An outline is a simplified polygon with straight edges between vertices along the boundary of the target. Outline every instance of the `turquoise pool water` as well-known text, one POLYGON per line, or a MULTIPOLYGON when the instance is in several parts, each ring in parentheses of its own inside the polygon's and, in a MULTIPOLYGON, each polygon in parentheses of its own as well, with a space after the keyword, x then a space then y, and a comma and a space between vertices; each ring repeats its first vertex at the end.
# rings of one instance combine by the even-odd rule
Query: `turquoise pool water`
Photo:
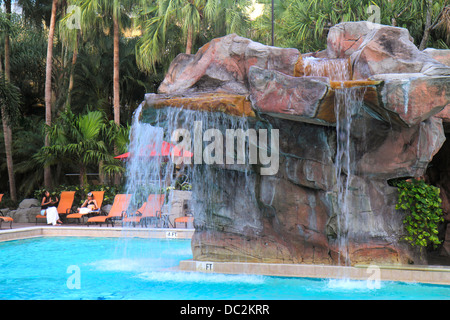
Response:
POLYGON ((2 273, 0 280, 0 300, 18 299, 23 300, 55 299, 70 300, 86 299, 93 300, 102 299, 139 300, 143 299, 186 300, 194 299, 205 300, 236 300, 349 299, 450 299, 450 286, 387 282, 381 282, 381 287, 377 289, 370 289, 365 281, 348 281, 273 277, 253 275, 232 275, 193 273, 169 270, 182 260, 192 258, 189 240, 124 239, 96 238, 38 238, 0 243, 0 269, 2 273))

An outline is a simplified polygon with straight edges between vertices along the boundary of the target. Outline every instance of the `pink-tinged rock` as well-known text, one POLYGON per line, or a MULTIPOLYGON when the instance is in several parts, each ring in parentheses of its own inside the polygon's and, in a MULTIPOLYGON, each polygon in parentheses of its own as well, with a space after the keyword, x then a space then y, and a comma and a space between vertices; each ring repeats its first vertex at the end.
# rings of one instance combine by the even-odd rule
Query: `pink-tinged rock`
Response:
POLYGON ((375 123, 368 125, 368 131, 365 146, 360 146, 360 151, 364 155, 356 162, 356 170, 362 175, 372 179, 391 179, 401 177, 418 177, 424 174, 428 164, 432 160, 434 155, 439 151, 445 141, 445 136, 441 119, 433 117, 411 128, 384 128, 375 123), (382 135, 383 131, 387 132, 382 135))
POLYGON ((442 119, 444 123, 450 123, 450 107, 448 104, 443 110, 435 115, 435 117, 442 119))
POLYGON ((428 48, 423 51, 423 52, 427 54, 439 62, 448 66, 450 66, 450 50, 446 49, 440 49, 428 48))
POLYGON ((180 54, 172 63, 164 80, 158 89, 159 93, 170 94, 197 92, 221 92, 237 94, 248 94, 248 74, 250 67, 255 66, 266 69, 274 70, 291 75, 294 71, 294 66, 298 59, 299 53, 297 49, 276 48, 264 45, 236 35, 231 34, 224 37, 215 39, 205 45, 194 55, 180 54))
POLYGON ((248 262, 279 263, 300 263, 291 253, 288 247, 279 235, 266 233, 259 236, 248 235, 236 233, 223 232, 214 230, 196 231, 193 236, 191 246, 194 260, 199 261, 248 262))
POLYGON ((394 122, 406 126, 413 126, 443 111, 439 116, 445 119, 448 112, 450 101, 450 77, 442 76, 436 76, 430 77, 419 74, 385 74, 383 75, 377 75, 371 78, 375 80, 383 80, 384 84, 379 91, 379 108, 385 110, 379 110, 380 115, 386 110, 384 117, 387 122, 394 122))
POLYGON ((331 189, 336 182, 335 175, 335 167, 328 164, 320 163, 321 162, 302 159, 288 158, 286 161, 286 173, 288 180, 298 185, 299 185, 314 189, 327 190, 331 189))
POLYGON ((422 73, 428 76, 437 76, 441 75, 450 76, 450 67, 445 65, 430 57, 428 54, 421 51, 415 46, 407 29, 389 26, 377 25, 379 26, 364 36, 364 40, 360 45, 358 50, 354 51, 351 55, 351 59, 353 63, 353 79, 365 79, 377 74, 400 73, 422 73))
POLYGON ((350 22, 340 23, 332 27, 329 31, 327 39, 327 47, 326 52, 328 58, 346 58, 358 50, 360 46, 363 42, 367 34, 368 34, 380 26, 380 25, 365 21, 361 21, 357 22, 350 22))
POLYGON ((266 176, 261 179, 260 186, 260 202, 267 207, 273 215, 273 219, 268 219, 264 225, 264 231, 270 234, 275 233, 279 235, 284 241, 285 246, 289 249, 290 255, 294 257, 293 261, 298 261, 304 263, 324 263, 328 264, 332 261, 329 255, 329 245, 326 232, 326 227, 329 216, 329 209, 321 192, 316 191, 306 188, 302 188, 291 183, 286 180, 275 177, 266 176))
POLYGON ((258 111, 265 114, 269 114, 276 117, 300 121, 320 124, 324 124, 323 120, 316 117, 319 112, 319 108, 329 89, 327 78, 315 77, 297 77, 289 76, 277 71, 263 69, 253 66, 250 70, 249 80, 251 91, 251 100, 254 108, 258 111))

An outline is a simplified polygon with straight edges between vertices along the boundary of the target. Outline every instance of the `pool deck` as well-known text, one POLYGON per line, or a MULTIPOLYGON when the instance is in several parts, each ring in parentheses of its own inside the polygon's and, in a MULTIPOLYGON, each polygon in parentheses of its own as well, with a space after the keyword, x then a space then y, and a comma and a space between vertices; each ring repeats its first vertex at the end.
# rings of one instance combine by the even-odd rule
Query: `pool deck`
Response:
MULTIPOLYGON (((374 284, 378 281, 391 281, 416 282, 445 285, 450 285, 450 266, 386 265, 358 265, 350 267, 325 265, 295 264, 260 263, 236 262, 217 262, 186 260, 181 262, 177 270, 192 272, 219 273, 228 274, 250 274, 274 276, 316 278, 364 280, 374 284)), ((71 224, 65 224, 61 226, 48 226, 44 224, 37 225, 33 224, 13 224, 13 229, 3 228, 0 232, 0 242, 7 241, 40 237, 56 236, 89 237, 128 237, 170 239, 191 239, 194 233, 194 229, 181 229, 126 227, 102 227, 71 224)))
POLYGON ((13 224, 13 229, 5 228, 0 229, 0 242, 6 241, 33 238, 36 237, 52 236, 61 237, 67 236, 76 237, 125 237, 152 238, 165 239, 163 238, 178 239, 191 239, 195 229, 154 228, 126 227, 89 226, 74 224, 64 224, 60 226, 50 226, 43 224, 36 224, 30 223, 28 224, 13 224))

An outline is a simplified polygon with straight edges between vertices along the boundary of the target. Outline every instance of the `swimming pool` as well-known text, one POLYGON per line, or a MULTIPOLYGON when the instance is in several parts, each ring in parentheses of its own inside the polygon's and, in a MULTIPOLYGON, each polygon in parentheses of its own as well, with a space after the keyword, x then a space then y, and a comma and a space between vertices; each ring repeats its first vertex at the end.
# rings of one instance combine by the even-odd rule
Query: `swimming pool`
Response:
POLYGON ((381 288, 368 288, 366 281, 350 281, 315 279, 275 277, 255 275, 231 275, 184 272, 170 269, 178 265, 179 261, 192 258, 190 240, 169 239, 101 238, 42 237, 38 238, 5 242, 0 243, 0 269, 3 275, 0 279, 0 300, 18 299, 23 300, 76 300, 80 299, 97 300, 160 300, 244 300, 343 299, 450 299, 450 286, 392 282, 381 282, 381 288))

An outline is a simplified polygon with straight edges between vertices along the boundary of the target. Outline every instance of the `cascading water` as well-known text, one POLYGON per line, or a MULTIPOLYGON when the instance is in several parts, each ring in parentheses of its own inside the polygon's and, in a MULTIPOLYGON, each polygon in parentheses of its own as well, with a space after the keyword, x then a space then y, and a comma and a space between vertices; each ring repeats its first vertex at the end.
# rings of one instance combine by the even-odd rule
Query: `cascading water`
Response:
POLYGON ((312 57, 307 57, 303 59, 305 66, 304 65, 305 72, 304 76, 313 76, 328 77, 332 81, 340 81, 351 80, 351 70, 349 62, 347 59, 320 59, 312 57))
MULTIPOLYGON (((221 112, 215 112, 188 110, 178 107, 167 107, 160 109, 147 109, 144 113, 141 106, 135 113, 131 132, 130 157, 127 167, 127 192, 133 195, 132 207, 136 210, 150 193, 161 192, 165 193, 176 185, 177 178, 181 175, 186 175, 192 186, 192 198, 190 206, 195 215, 196 230, 221 230, 225 232, 233 232, 233 226, 239 225, 259 231, 262 227, 248 220, 230 224, 231 211, 242 210, 242 200, 255 199, 255 181, 252 176, 254 168, 248 162, 228 164, 225 159, 231 155, 232 160, 236 160, 238 149, 234 144, 231 150, 227 148, 225 140, 227 130, 241 130, 245 132, 250 128, 250 118, 231 116, 221 112), (161 147, 164 141, 182 146, 192 153, 192 158, 185 160, 184 164, 175 169, 177 160, 171 157, 149 156, 145 152, 150 144, 158 151, 161 147), (239 192, 230 194, 229 184, 239 186, 239 192)), ((336 182, 336 205, 337 237, 335 241, 338 253, 338 264, 350 265, 350 257, 348 248, 350 211, 353 206, 350 187, 353 175, 352 170, 351 130, 353 118, 363 104, 364 88, 335 88, 336 146, 335 166, 336 182)), ((327 76, 333 81, 347 81, 352 77, 348 60, 342 59, 331 60, 310 58, 305 58, 305 70, 308 70, 307 76, 327 76)), ((244 148, 246 160, 251 148, 244 148)), ((202 246, 201 240, 198 245, 202 246)))
MULTIPOLYGON (((239 130, 248 131, 248 121, 246 117, 237 117, 218 112, 211 112, 187 110, 180 108, 167 107, 162 109, 154 109, 150 118, 146 118, 149 114, 143 114, 141 105, 136 111, 133 120, 129 150, 130 156, 127 164, 126 185, 127 193, 132 194, 131 210, 137 210, 149 194, 161 192, 169 196, 170 190, 175 188, 177 179, 181 176, 185 176, 192 186, 192 198, 190 206, 195 215, 195 224, 200 225, 213 222, 212 218, 206 219, 206 215, 219 211, 215 206, 226 197, 219 186, 226 183, 223 169, 228 166, 226 162, 227 156, 235 158, 236 149, 228 150, 225 146, 225 141, 220 138, 226 136, 226 130, 239 130), (176 157, 149 156, 149 150, 160 150, 163 144, 169 142, 191 153, 191 157, 183 159, 183 163, 176 157)), ((248 163, 234 165, 234 169, 238 170, 246 177, 250 167, 248 163)), ((248 185, 246 178, 245 187, 241 186, 244 190, 248 185)), ((246 156, 249 148, 245 148, 246 156)), ((166 208, 166 212, 171 210, 166 208)))
MULTIPOLYGON (((336 123, 336 151, 335 162, 337 211, 336 217, 337 225, 337 237, 336 241, 338 249, 338 265, 343 264, 348 267, 351 264, 348 243, 349 245, 349 224, 351 216, 351 208, 353 207, 350 186, 353 174, 352 169, 352 160, 353 156, 351 146, 351 130, 353 119, 363 105, 363 101, 365 89, 360 87, 355 88, 341 88, 335 89, 335 96, 334 100, 336 123)), ((332 81, 346 81, 351 80, 351 68, 348 59, 327 59, 305 58, 305 76, 323 76, 327 77, 332 81)))
POLYGON ((336 136, 336 148, 335 167, 337 186, 336 185, 338 210, 337 217, 338 231, 337 238, 337 242, 339 249, 338 264, 343 263, 346 267, 351 264, 348 245, 349 241, 349 222, 352 213, 350 208, 354 208, 352 201, 352 196, 350 186, 353 174, 352 163, 353 153, 351 147, 351 130, 353 119, 363 105, 363 88, 343 88, 335 91, 336 136))

